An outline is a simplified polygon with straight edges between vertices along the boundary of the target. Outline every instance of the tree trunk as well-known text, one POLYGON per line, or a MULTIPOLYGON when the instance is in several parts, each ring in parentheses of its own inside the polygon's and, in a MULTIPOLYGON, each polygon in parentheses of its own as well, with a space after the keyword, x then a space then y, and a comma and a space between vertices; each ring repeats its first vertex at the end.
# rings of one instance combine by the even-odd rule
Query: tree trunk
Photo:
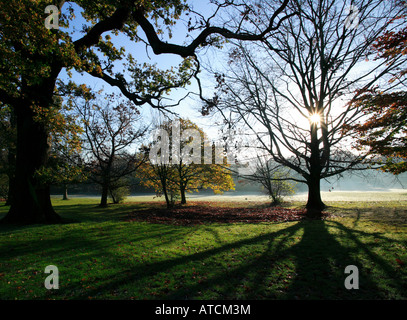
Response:
POLYGON ((63 200, 69 200, 68 195, 68 189, 66 183, 64 186, 64 192, 62 201, 63 200))
POLYGON ((113 190, 112 192, 112 190, 108 190, 110 191, 110 195, 112 199, 113 204, 118 204, 117 198, 116 200, 113 190))
POLYGON ((167 190, 165 186, 163 186, 163 191, 166 202, 167 208, 168 209, 172 208, 172 202, 169 197, 168 194, 167 190))
POLYGON ((181 198, 181 204, 186 204, 186 199, 185 188, 183 187, 180 188, 181 198))
POLYGON ((312 123, 311 128, 311 142, 310 147, 311 151, 310 168, 310 173, 307 179, 308 191, 308 199, 306 207, 307 209, 307 217, 312 218, 320 218, 322 214, 322 210, 325 208, 325 204, 322 201, 320 191, 320 181, 321 169, 319 149, 319 141, 317 135, 317 125, 312 123))
POLYGON ((17 119, 16 167, 11 207, 8 213, 1 222, 6 223, 30 224, 39 223, 56 223, 62 220, 55 212, 52 206, 50 198, 49 185, 45 184, 36 174, 36 171, 47 164, 49 148, 48 134, 44 125, 34 120, 34 115, 29 105, 14 106, 17 119))
POLYGON ((168 194, 166 190, 163 190, 164 196, 166 201, 167 209, 173 208, 172 207, 172 203, 170 199, 169 198, 168 194))
POLYGON ((311 176, 307 183, 308 187, 308 200, 306 205, 307 211, 307 217, 312 218, 317 218, 321 217, 322 212, 325 207, 326 207, 321 198, 320 189, 320 180, 319 176, 311 176))
POLYGON ((108 198, 108 192, 109 190, 107 182, 102 185, 102 190, 101 201, 99 206, 102 207, 106 207, 108 206, 107 202, 108 198))
MULTIPOLYGON (((7 162, 8 160, 8 168, 7 173, 9 181, 9 186, 7 200, 5 205, 11 206, 9 205, 11 205, 13 201, 13 197, 15 190, 15 182, 16 160, 16 150, 15 141, 14 143, 15 135, 14 138, 10 138, 8 149, 7 162)), ((10 124, 12 131, 16 131, 16 117, 14 113, 15 112, 12 112, 10 118, 10 124)))
POLYGON ((115 156, 115 152, 116 151, 112 150, 109 160, 104 170, 103 168, 102 186, 102 190, 101 201, 99 206, 102 207, 106 207, 108 206, 107 199, 108 201, 108 196, 110 189, 111 181, 111 177, 110 177, 113 160, 115 156))

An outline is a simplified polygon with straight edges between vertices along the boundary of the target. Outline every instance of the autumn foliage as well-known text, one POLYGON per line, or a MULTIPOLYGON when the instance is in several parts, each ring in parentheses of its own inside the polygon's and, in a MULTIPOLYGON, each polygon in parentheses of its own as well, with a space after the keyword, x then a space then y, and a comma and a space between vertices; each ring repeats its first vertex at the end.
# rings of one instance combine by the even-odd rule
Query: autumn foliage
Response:
MULTIPOLYGON (((360 150, 366 148, 370 154, 379 157, 373 161, 384 165, 381 169, 397 174, 407 171, 407 95, 404 82, 407 72, 406 62, 407 52, 407 27, 404 21, 404 27, 398 31, 388 31, 376 41, 373 47, 377 52, 377 58, 385 60, 387 64, 399 64, 398 72, 391 75, 386 88, 380 88, 366 89, 358 91, 356 97, 352 102, 356 106, 360 106, 367 118, 365 122, 356 125, 350 128, 345 128, 354 130, 360 135, 356 146, 360 150)), ((394 20, 406 19, 403 15, 394 20)))
MULTIPOLYGON (((191 154, 183 152, 183 148, 192 143, 191 137, 180 141, 181 152, 179 161, 172 161, 169 163, 153 163, 150 161, 142 165, 137 173, 144 187, 153 188, 159 196, 164 195, 167 205, 167 207, 171 207, 179 198, 182 204, 186 204, 186 193, 197 192, 202 189, 211 189, 217 195, 229 190, 234 189, 234 183, 227 164, 223 165, 211 163, 203 163, 204 154, 199 158, 201 162, 190 162, 189 158, 191 154)), ((188 130, 195 130, 200 133, 202 146, 207 142, 204 132, 195 124, 189 120, 185 119, 178 119, 180 134, 182 134, 188 130)), ((173 137, 171 133, 172 131, 172 126, 171 122, 165 122, 160 127, 170 133, 170 149, 175 148, 174 141, 181 137, 173 137)), ((199 150, 191 150, 195 153, 201 155, 199 150)))

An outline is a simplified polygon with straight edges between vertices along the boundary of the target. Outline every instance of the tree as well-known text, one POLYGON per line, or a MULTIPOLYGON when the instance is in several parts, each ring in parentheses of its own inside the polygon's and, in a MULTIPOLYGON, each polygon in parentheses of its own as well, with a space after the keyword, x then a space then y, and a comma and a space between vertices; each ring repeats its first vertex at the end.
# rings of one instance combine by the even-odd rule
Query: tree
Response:
POLYGON ((83 164, 86 170, 89 174, 89 178, 101 186, 102 190, 100 206, 106 207, 109 193, 122 186, 120 183, 124 177, 136 171, 139 166, 143 163, 143 159, 135 147, 139 139, 144 136, 147 128, 143 127, 136 127, 134 123, 140 123, 140 114, 138 109, 128 100, 121 100, 113 94, 107 95, 104 102, 92 100, 86 100, 81 103, 76 100, 72 100, 82 121, 84 129, 83 164))
POLYGON ((15 117, 10 107, 6 105, 0 105, 0 143, 1 147, 0 152, 0 164, 1 186, 1 197, 7 200, 6 201, 5 205, 10 205, 12 201, 14 184, 15 170, 15 160, 16 128, 15 117))
POLYGON ((64 188, 63 200, 68 200, 68 196, 67 189, 69 184, 78 183, 86 180, 86 175, 83 170, 80 160, 80 154, 82 146, 81 135, 84 131, 78 121, 77 116, 72 113, 72 105, 63 103, 62 97, 54 96, 53 101, 54 105, 48 109, 46 117, 36 120, 46 123, 49 134, 49 143, 50 147, 48 164, 37 170, 35 174, 36 179, 45 185, 62 185, 64 188))
POLYGON ((63 200, 68 200, 68 185, 82 182, 86 180, 87 178, 80 160, 80 153, 82 149, 82 142, 81 137, 83 130, 78 120, 78 116, 73 113, 72 105, 68 103, 64 103, 62 97, 54 96, 54 100, 57 107, 48 111, 48 118, 47 122, 50 124, 48 130, 50 133, 50 150, 49 161, 47 165, 37 170, 36 174, 40 181, 45 184, 56 185, 60 185, 64 187, 63 200))
POLYGON ((399 174, 407 171, 407 96, 405 80, 407 72, 406 62, 407 54, 407 29, 405 15, 396 18, 394 22, 403 21, 403 27, 397 31, 388 31, 376 40, 372 46, 377 54, 377 59, 384 59, 388 65, 398 65, 400 69, 390 76, 387 85, 385 84, 371 88, 364 88, 358 91, 351 103, 352 103, 361 109, 366 117, 363 121, 352 126, 348 126, 344 129, 353 130, 357 133, 359 138, 355 147, 361 152, 366 150, 369 155, 374 156, 374 161, 379 164, 383 164, 382 157, 386 159, 381 169, 395 174, 399 174))
MULTIPOLYGON (((154 189, 158 197, 164 196, 167 208, 170 208, 174 206, 177 196, 177 188, 174 182, 174 171, 171 165, 163 163, 161 164, 154 164, 147 162, 142 165, 137 173, 137 177, 140 178, 140 183, 146 187, 154 189)), ((145 149, 148 153, 149 148, 145 149)))
MULTIPOLYGON (((362 165, 364 157, 354 153, 349 147, 350 142, 355 138, 355 134, 342 132, 343 125, 356 122, 362 115, 357 105, 347 105, 356 86, 369 87, 377 83, 384 76, 396 68, 398 64, 386 65, 379 63, 369 63, 365 60, 371 56, 370 47, 384 31, 388 24, 400 11, 393 1, 374 1, 360 0, 352 2, 353 6, 348 8, 345 2, 333 0, 325 1, 292 1, 284 11, 285 16, 297 11, 298 14, 283 21, 280 27, 262 42, 248 43, 234 41, 229 54, 230 63, 228 69, 215 73, 218 81, 218 109, 224 114, 230 111, 233 123, 242 123, 257 137, 258 147, 267 152, 274 161, 298 173, 301 177, 291 179, 308 185, 307 213, 311 217, 320 217, 322 211, 325 207, 320 195, 320 180, 351 170, 363 169, 362 165)), ((249 17, 261 26, 272 13, 267 2, 258 0, 249 17)), ((225 119, 229 126, 232 121, 225 119)))
POLYGON ((124 185, 116 187, 116 186, 111 187, 110 192, 110 196, 113 202, 113 204, 118 204, 123 202, 130 193, 129 191, 129 187, 125 185, 124 185))
POLYGON ((239 38, 243 40, 259 40, 266 34, 278 27, 281 21, 278 17, 288 0, 278 7, 265 29, 248 32, 242 26, 252 23, 245 19, 246 6, 227 1, 215 4, 215 14, 207 19, 202 15, 198 16, 199 26, 190 25, 190 30, 198 35, 187 45, 178 45, 170 42, 171 28, 184 12, 188 11, 188 5, 180 0, 136 1, 127 0, 71 1, 51 1, 64 14, 54 17, 59 28, 46 28, 44 11, 50 1, 19 0, 15 1, 2 0, 0 16, 0 54, 1 58, 0 71, 0 102, 11 106, 16 117, 17 131, 16 153, 15 198, 6 217, 2 222, 15 223, 48 223, 59 222, 60 218, 54 211, 50 200, 49 187, 37 178, 36 171, 48 165, 50 146, 48 142, 49 134, 46 121, 37 121, 41 119, 47 119, 47 112, 53 105, 53 96, 60 93, 57 82, 63 70, 84 72, 117 88, 136 105, 149 105, 155 108, 166 108, 166 104, 162 102, 163 95, 173 88, 185 86, 197 73, 193 62, 198 48, 216 43, 215 34, 227 38, 239 38), (125 49, 117 46, 111 38, 120 33, 134 42, 143 43, 149 46, 155 54, 172 54, 184 58, 178 69, 161 70, 153 65, 138 62, 131 55, 127 55, 125 68, 130 74, 119 73, 117 62, 121 63, 124 58, 125 49), (222 26, 212 26, 212 18, 224 7, 235 8, 239 17, 241 13, 242 24, 236 29, 228 29, 222 26), (78 38, 70 33, 69 27, 75 16, 74 3, 84 10, 82 14, 87 22, 78 38))
POLYGON ((249 174, 242 175, 243 178, 247 180, 259 183, 263 186, 265 192, 272 200, 272 205, 277 205, 281 203, 283 196, 291 195, 295 192, 293 181, 289 181, 292 179, 290 172, 287 168, 273 162, 270 157, 266 158, 261 156, 262 155, 257 155, 254 166, 254 172, 249 174))
MULTIPOLYGON (((164 194, 168 208, 174 204, 175 199, 180 198, 182 204, 186 204, 186 192, 197 192, 201 189, 211 189, 216 193, 220 193, 234 188, 234 183, 227 164, 219 164, 215 163, 216 155, 215 156, 216 149, 208 144, 207 138, 202 129, 188 119, 178 119, 175 121, 168 121, 161 124, 159 134, 161 140, 153 142, 152 146, 148 149, 150 157, 149 165, 141 172, 142 180, 145 186, 154 188, 158 194, 164 194), (156 148, 157 154, 151 152, 152 148, 156 148), (154 144, 159 144, 159 148, 154 144)), ((222 158, 222 153, 217 156, 222 158)))
MULTIPOLYGON (((8 201, 9 193, 9 186, 8 165, 7 156, 8 152, 7 147, 7 143, 4 139, 2 135, 0 135, 0 146, 2 146, 0 149, 0 201, 6 200, 6 202, 8 201)), ((0 124, 2 124, 1 121, 0 124)))
POLYGON ((51 184, 62 185, 64 191, 62 200, 69 200, 68 193, 68 187, 69 185, 83 182, 87 180, 87 176, 81 163, 80 154, 82 146, 80 138, 80 134, 82 133, 82 128, 78 125, 75 122, 68 131, 66 126, 64 132, 58 132, 53 135, 51 151, 49 163, 47 167, 48 171, 47 173, 45 168, 37 172, 43 175, 46 171, 46 176, 48 176, 48 182, 51 184))
MULTIPOLYGON (((81 181, 81 169, 78 165, 77 156, 81 147, 79 137, 81 130, 81 126, 77 125, 74 118, 68 114, 69 111, 67 107, 62 105, 62 100, 55 97, 53 108, 50 108, 47 116, 49 120, 48 127, 50 134, 50 157, 48 167, 43 167, 36 172, 36 176, 44 183, 49 184, 59 184, 66 185, 70 183, 81 181)), ((16 152, 15 148, 16 142, 16 129, 15 116, 11 109, 5 106, 1 110, 0 133, 2 144, 5 148, 2 153, 3 171, 7 174, 9 187, 7 188, 9 192, 7 199, 6 205, 10 205, 12 201, 15 175, 15 170, 16 152)))
MULTIPOLYGON (((178 188, 181 200, 181 204, 186 204, 186 193, 208 188, 212 189, 215 193, 219 193, 233 189, 234 185, 230 171, 226 168, 227 164, 215 164, 216 156, 222 156, 214 154, 219 151, 209 144, 206 136, 202 129, 188 119, 178 119, 176 124, 171 124, 178 126, 181 139, 179 143, 180 152, 173 164, 175 171, 175 176, 173 181, 178 188), (189 135, 191 130, 196 132, 197 135, 189 135), (200 142, 195 141, 198 137, 200 142), (205 155, 205 150, 209 154, 205 155), (192 146, 194 142, 197 144, 192 146)), ((175 137, 170 134, 170 149, 175 147, 174 142, 175 137)))

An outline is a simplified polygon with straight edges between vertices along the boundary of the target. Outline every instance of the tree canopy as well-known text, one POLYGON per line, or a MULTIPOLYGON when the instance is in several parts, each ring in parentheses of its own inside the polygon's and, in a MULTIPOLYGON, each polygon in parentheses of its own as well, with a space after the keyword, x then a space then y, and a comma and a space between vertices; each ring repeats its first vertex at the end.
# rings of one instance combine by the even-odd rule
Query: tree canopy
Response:
POLYGON ((122 94, 137 106, 146 105, 162 109, 169 106, 163 96, 171 89, 184 86, 199 73, 199 65, 196 61, 196 51, 200 48, 217 43, 217 35, 227 39, 258 40, 279 26, 281 20, 280 13, 290 0, 285 0, 275 8, 275 13, 264 28, 250 28, 251 22, 246 17, 247 5, 243 2, 214 2, 215 12, 208 18, 190 10, 186 1, 176 0, 133 1, 129 0, 69 1, 53 1, 60 11, 57 29, 46 27, 48 1, 18 0, 13 2, 2 0, 0 16, 0 73, 0 102, 11 107, 16 116, 17 137, 16 150, 15 200, 3 222, 33 223, 61 221, 52 207, 49 195, 49 185, 37 177, 37 172, 48 165, 50 147, 49 140, 49 129, 46 124, 55 96, 63 94, 66 84, 60 81, 61 72, 75 70, 89 75, 119 89, 122 94), (145 44, 156 54, 172 54, 183 58, 178 67, 162 70, 153 64, 139 63, 131 52, 126 56, 125 49, 115 37, 126 36, 130 41, 145 44), (188 28, 185 36, 194 31, 193 39, 184 44, 171 43, 171 29, 186 11, 198 18, 188 28), (213 25, 213 18, 225 7, 234 9, 241 22, 232 29, 227 24, 213 25), (76 18, 73 3, 81 9, 81 14, 86 21, 78 35, 71 32, 76 18))
POLYGON ((379 37, 372 46, 377 55, 376 59, 384 59, 388 65, 394 65, 398 66, 395 72, 391 73, 387 83, 371 88, 364 88, 358 91, 352 103, 361 108, 365 116, 363 121, 353 126, 345 126, 346 130, 352 129, 359 134, 356 147, 360 152, 368 152, 368 154, 374 156, 373 161, 377 164, 381 164, 383 170, 398 174, 407 171, 407 95, 405 82, 407 73, 407 31, 406 18, 405 14, 396 18, 395 22, 403 21, 403 26, 398 30, 389 30, 379 37))
MULTIPOLYGON (((228 164, 216 164, 214 160, 218 157, 215 155, 216 149, 211 146, 203 130, 190 120, 181 118, 174 121, 166 121, 159 126, 168 133, 168 150, 166 151, 161 148, 158 153, 161 157, 161 152, 170 152, 169 161, 150 161, 142 166, 138 174, 141 179, 142 184, 155 190, 158 195, 164 195, 168 207, 172 206, 177 199, 181 199, 181 204, 186 204, 186 193, 193 192, 198 192, 202 189, 211 189, 216 195, 234 189, 234 182, 228 164), (205 155, 204 150, 210 150, 210 155, 205 155), (179 148, 178 154, 174 149, 179 148), (198 138, 198 142, 193 140, 198 138), (193 148, 190 146, 195 143, 193 148), (194 131, 195 135, 190 131, 194 131)), ((151 150, 151 147, 160 140, 152 142, 152 145, 146 150, 151 150)), ((223 149, 221 154, 217 156, 223 158, 223 149)))

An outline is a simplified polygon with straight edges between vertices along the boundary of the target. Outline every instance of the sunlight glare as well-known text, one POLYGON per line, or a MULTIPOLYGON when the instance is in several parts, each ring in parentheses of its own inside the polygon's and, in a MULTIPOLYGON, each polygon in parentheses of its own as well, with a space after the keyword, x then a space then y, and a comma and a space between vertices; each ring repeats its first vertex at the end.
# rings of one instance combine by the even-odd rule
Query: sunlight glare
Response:
POLYGON ((318 124, 316 125, 320 124, 321 120, 321 118, 319 114, 317 113, 313 113, 315 114, 310 115, 309 119, 312 125, 313 124, 318 124))

